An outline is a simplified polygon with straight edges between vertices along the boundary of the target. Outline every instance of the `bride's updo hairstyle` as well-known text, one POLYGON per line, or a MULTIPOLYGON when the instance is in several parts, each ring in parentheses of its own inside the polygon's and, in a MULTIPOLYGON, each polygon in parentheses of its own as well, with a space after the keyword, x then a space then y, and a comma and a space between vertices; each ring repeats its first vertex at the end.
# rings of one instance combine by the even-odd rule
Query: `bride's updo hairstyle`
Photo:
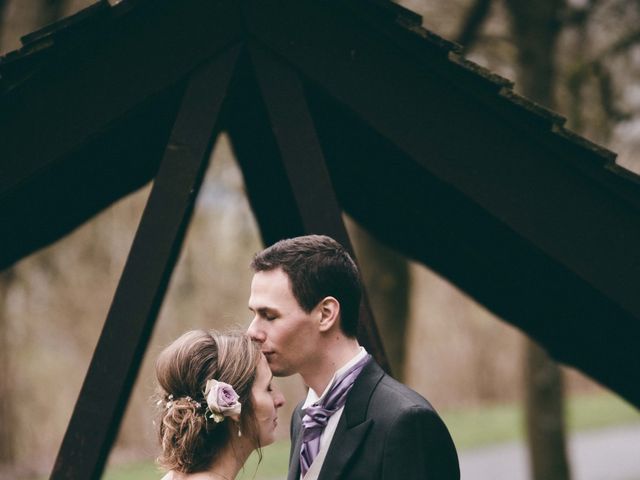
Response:
POLYGON ((208 380, 214 379, 232 386, 238 396, 241 407, 239 427, 242 433, 256 439, 256 448, 259 448, 251 392, 260 358, 260 348, 249 337, 241 333, 222 334, 214 331, 197 330, 185 333, 162 351, 156 362, 156 372, 159 388, 157 428, 162 451, 157 462, 164 468, 184 473, 191 473, 206 470, 233 434, 237 435, 238 430, 229 417, 216 421, 207 408, 205 390, 208 380))

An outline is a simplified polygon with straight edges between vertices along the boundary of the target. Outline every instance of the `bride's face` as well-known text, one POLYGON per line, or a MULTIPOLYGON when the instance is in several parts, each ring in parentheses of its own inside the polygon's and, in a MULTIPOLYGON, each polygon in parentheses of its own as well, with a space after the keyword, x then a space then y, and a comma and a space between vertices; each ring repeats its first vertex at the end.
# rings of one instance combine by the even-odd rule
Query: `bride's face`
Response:
POLYGON ((256 377, 252 390, 254 409, 260 445, 265 446, 274 442, 275 438, 275 431, 277 424, 277 409, 281 407, 284 403, 284 397, 272 384, 273 376, 266 359, 263 354, 257 369, 256 377))

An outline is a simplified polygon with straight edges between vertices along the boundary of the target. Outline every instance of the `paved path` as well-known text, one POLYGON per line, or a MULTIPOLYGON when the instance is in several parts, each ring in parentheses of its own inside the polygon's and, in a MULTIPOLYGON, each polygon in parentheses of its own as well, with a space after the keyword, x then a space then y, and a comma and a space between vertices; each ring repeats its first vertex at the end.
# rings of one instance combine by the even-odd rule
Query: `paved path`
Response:
MULTIPOLYGON (((572 473, 572 480, 640 480, 640 423, 627 426, 607 428, 575 434, 570 439, 570 453, 572 473)), ((462 480, 528 480, 528 459, 524 445, 520 443, 510 443, 459 452, 462 480)))

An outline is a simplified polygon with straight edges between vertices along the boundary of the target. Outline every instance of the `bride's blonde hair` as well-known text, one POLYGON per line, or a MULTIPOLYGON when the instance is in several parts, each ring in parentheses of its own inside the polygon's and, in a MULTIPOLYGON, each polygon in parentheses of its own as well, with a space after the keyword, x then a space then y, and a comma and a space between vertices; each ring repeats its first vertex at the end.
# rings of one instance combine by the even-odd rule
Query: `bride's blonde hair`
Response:
POLYGON ((188 473, 206 470, 213 462, 217 454, 230 438, 229 418, 219 424, 205 414, 207 405, 204 393, 207 380, 214 379, 231 385, 238 395, 242 408, 239 427, 244 435, 251 435, 259 448, 251 391, 260 357, 260 348, 246 335, 240 332, 222 333, 214 331, 196 330, 185 333, 162 351, 156 362, 156 373, 159 389, 157 426, 162 452, 157 461, 165 469, 188 473))

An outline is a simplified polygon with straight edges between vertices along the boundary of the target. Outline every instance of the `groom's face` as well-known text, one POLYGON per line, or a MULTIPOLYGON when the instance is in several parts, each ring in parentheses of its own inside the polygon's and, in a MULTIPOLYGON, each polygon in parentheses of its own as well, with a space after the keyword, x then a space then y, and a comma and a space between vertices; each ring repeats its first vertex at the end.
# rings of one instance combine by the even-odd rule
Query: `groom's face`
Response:
POLYGON ((317 357, 315 350, 316 338, 318 334, 317 323, 320 317, 319 307, 308 313, 301 308, 292 292, 288 275, 279 268, 274 270, 257 272, 253 277, 248 307, 254 316, 247 332, 253 340, 258 341, 272 371, 275 376, 286 376, 306 371, 306 367, 314 365, 317 357))

